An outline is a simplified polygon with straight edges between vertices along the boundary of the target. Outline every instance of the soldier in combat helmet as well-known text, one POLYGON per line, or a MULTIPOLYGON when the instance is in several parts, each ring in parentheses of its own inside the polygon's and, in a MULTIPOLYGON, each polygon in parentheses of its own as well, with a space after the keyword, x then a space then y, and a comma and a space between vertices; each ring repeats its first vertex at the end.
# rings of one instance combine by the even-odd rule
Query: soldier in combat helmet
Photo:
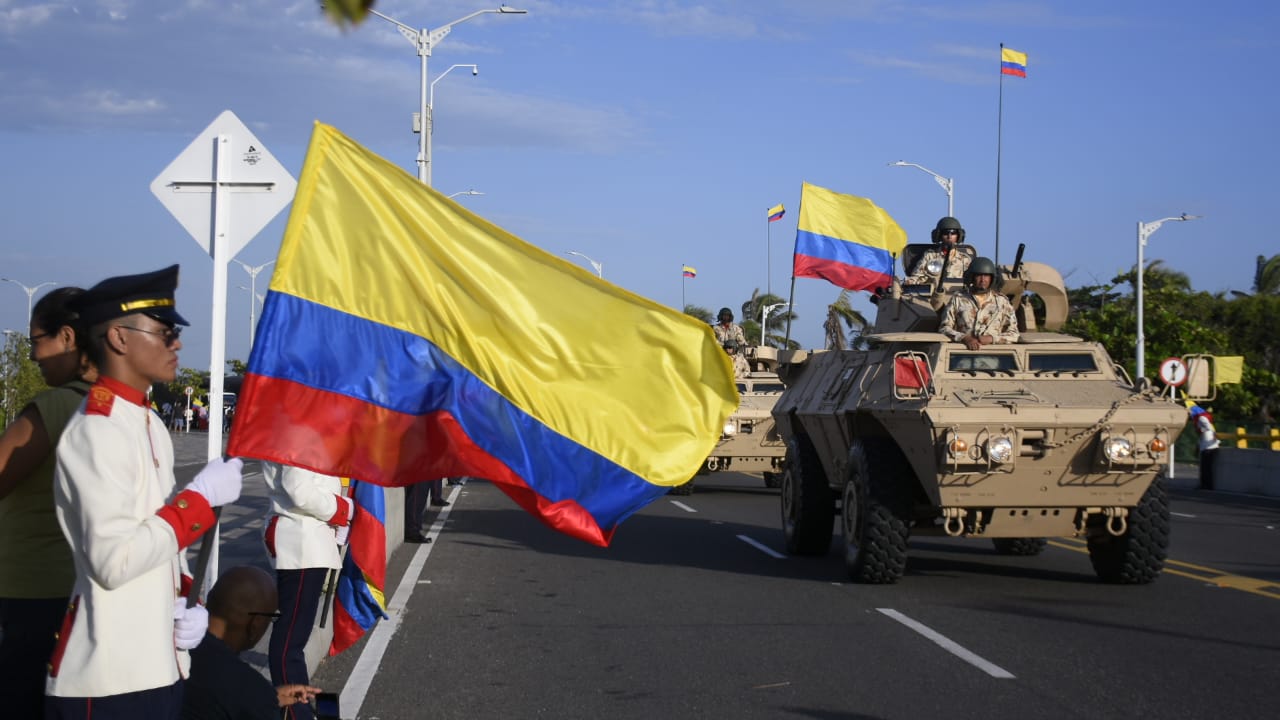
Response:
POLYGON ((953 341, 961 342, 970 350, 977 350, 984 345, 1016 343, 1019 336, 1015 315, 1011 304, 1005 296, 993 289, 996 272, 996 265, 990 258, 979 257, 974 259, 965 275, 966 290, 955 295, 949 300, 942 313, 939 331, 953 341))
POLYGON ((939 220, 930 235, 935 247, 924 252, 916 263, 912 274, 904 284, 923 284, 936 282, 939 271, 930 272, 931 261, 937 267, 945 268, 946 278, 959 279, 963 278, 971 262, 970 256, 964 252, 957 251, 957 246, 965 242, 965 231, 957 219, 950 216, 945 216, 939 220))

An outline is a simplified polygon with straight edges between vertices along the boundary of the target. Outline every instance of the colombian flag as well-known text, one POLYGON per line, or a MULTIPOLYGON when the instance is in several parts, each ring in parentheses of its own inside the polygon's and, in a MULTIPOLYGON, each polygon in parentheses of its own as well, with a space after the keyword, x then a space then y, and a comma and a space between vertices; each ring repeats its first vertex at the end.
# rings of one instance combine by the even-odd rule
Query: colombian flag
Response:
POLYGON ((265 459, 391 487, 458 475, 487 478, 549 526, 603 547, 619 522, 694 474, 718 440, 723 422, 738 403, 730 362, 706 324, 583 272, 471 213, 330 127, 317 122, 258 327, 227 452, 232 455, 265 459), (601 326, 633 328, 634 333, 599 333, 601 326))
POLYGON ((848 290, 872 289, 891 285, 894 259, 906 245, 906 233, 885 211, 866 198, 837 193, 827 189, 803 183, 794 257, 793 276, 821 278, 848 290))
POLYGON ((1001 74, 1026 78, 1027 54, 1006 48, 1001 47, 1001 74))
POLYGON ((333 634, 329 654, 336 655, 351 646, 381 618, 387 619, 385 591, 386 559, 385 502, 384 488, 351 479, 349 496, 353 499, 355 510, 348 539, 348 547, 337 581, 335 593, 333 634))
POLYGON ((773 222, 781 219, 785 212, 783 204, 778 204, 768 210, 768 222, 773 222))
POLYGON ((695 278, 697 273, 696 274, 696 269, 687 265, 682 266, 683 277, 688 278, 695 278))

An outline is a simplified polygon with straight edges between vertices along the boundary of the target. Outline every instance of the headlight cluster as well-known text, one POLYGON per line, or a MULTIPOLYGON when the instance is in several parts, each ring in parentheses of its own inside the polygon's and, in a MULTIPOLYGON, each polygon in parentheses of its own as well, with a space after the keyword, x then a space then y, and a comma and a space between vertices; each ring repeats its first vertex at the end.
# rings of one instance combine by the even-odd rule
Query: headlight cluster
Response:
POLYGON ((1128 439, 1121 437, 1110 437, 1105 440, 1103 444, 1103 450, 1104 454, 1111 463, 1130 460, 1133 456, 1133 447, 1128 439))
POLYGON ((954 434, 947 445, 948 452, 958 461, 964 461, 981 462, 984 458, 992 463, 1003 464, 1011 462, 1014 457, 1014 443, 1012 438, 1007 436, 998 436, 990 437, 984 441, 979 436, 972 445, 963 438, 954 434))
POLYGON ((987 442, 987 456, 992 462, 1003 464, 1011 461, 1013 457, 1013 444, 1010 438, 1001 436, 993 438, 987 442))
POLYGON ((729 421, 725 423, 723 430, 724 435, 729 436, 735 435, 737 433, 737 429, 736 425, 733 421, 729 421))

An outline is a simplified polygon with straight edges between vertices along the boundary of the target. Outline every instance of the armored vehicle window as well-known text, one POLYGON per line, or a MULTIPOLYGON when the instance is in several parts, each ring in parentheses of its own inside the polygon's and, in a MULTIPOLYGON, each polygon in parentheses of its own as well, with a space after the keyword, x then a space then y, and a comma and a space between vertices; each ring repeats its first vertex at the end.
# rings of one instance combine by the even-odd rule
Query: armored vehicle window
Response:
POLYGON ((759 393, 776 392, 782 392, 785 388, 783 384, 779 382, 754 382, 751 387, 751 391, 759 393))
POLYGON ((1093 354, 1077 353, 1030 353, 1028 359, 1029 370, 1038 373, 1047 372, 1051 373, 1064 372, 1093 372, 1098 370, 1093 354))
POLYGON ((948 369, 954 372, 968 372, 983 371, 1012 373, 1017 367, 1016 357, 1009 353, 960 353, 954 352, 950 354, 948 369))
POLYGON ((737 389, 740 394, 748 391, 748 387, 746 383, 742 382, 737 382, 736 385, 737 389))

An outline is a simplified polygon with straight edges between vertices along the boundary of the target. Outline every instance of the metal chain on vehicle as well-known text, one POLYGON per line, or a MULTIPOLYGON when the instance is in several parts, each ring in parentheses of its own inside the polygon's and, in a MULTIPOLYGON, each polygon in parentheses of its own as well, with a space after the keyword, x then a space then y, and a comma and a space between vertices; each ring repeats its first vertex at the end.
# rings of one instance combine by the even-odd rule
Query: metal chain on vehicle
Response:
POLYGON ((1066 440, 1061 442, 1044 441, 1042 445, 1046 448, 1062 448, 1073 444, 1085 437, 1092 435, 1102 428, 1118 410, 1121 407, 1138 399, 1159 397, 1160 392, 1151 387, 1147 386, 1129 397, 1114 403, 1106 414, 1092 426, 1075 434, 1066 440))

